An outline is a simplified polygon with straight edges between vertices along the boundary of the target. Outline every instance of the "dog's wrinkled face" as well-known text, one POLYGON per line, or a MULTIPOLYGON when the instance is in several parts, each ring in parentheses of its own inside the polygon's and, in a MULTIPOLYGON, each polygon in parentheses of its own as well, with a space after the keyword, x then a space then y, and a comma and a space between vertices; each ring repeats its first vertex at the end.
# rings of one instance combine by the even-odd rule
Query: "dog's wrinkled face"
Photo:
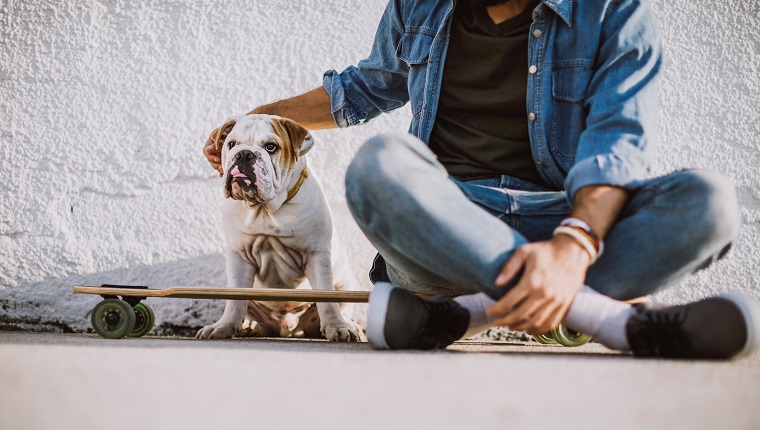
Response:
POLYGON ((212 137, 218 148, 222 145, 222 164, 224 171, 224 187, 225 197, 242 200, 252 204, 265 204, 273 200, 285 187, 297 162, 313 145, 313 140, 307 130, 294 121, 276 116, 252 114, 233 118, 227 121, 212 137))

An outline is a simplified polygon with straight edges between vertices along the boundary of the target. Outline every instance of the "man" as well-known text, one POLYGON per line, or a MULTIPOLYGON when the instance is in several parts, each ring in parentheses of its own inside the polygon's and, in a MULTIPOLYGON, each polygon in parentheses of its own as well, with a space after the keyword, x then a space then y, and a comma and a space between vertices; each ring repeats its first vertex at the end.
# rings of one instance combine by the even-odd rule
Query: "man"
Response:
MULTIPOLYGON (((370 276, 376 285, 371 297, 367 337, 375 348, 441 348, 464 336, 495 324, 534 334, 545 333, 560 323, 590 334, 608 347, 644 356, 730 358, 754 351, 760 344, 760 307, 745 295, 725 295, 682 306, 628 305, 621 301, 649 295, 724 256, 738 233, 740 221, 735 189, 724 177, 708 171, 683 171, 654 179, 649 174, 657 138, 657 92, 661 66, 660 34, 647 0, 512 0, 506 1, 446 0, 390 1, 382 18, 369 57, 342 72, 326 71, 322 87, 296 97, 256 108, 253 112, 286 116, 311 129, 354 126, 410 102, 413 116, 409 134, 385 134, 372 139, 359 150, 346 175, 347 202, 357 222, 379 253, 370 276), (407 291, 456 298, 422 299, 407 291)), ((208 143, 204 153, 218 170, 219 156, 208 143)))

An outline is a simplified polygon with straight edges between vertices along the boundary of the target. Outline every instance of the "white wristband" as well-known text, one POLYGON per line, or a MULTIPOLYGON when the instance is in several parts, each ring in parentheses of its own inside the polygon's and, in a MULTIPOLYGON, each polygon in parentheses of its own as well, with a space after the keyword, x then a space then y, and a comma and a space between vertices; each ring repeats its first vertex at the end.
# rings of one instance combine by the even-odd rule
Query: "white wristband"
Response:
POLYGON ((593 231, 589 225, 586 222, 582 220, 577 218, 570 217, 563 220, 560 225, 563 226, 573 226, 581 228, 589 232, 593 231))

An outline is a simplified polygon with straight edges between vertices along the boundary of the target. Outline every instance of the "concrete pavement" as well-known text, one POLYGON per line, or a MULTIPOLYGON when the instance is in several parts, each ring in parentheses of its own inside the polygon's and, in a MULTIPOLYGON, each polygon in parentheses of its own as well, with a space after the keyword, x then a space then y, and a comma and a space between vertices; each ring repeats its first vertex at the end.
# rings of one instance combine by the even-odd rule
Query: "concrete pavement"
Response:
POLYGON ((320 341, 241 339, 220 341, 149 337, 139 339, 107 340, 88 334, 73 335, 0 332, 0 430, 68 429, 237 429, 241 428, 378 429, 461 429, 542 429, 760 429, 760 354, 732 362, 694 362, 640 359, 614 353, 598 345, 570 348, 519 343, 459 343, 442 352, 387 352, 371 350, 367 344, 332 344, 320 341))

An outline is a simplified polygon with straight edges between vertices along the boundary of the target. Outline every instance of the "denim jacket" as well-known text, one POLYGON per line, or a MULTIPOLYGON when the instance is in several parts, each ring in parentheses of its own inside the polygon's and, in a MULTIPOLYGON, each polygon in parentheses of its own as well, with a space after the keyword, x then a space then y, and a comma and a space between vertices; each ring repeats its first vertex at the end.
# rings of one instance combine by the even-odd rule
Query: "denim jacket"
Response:
MULTIPOLYGON (((527 87, 526 112, 533 158, 541 177, 558 190, 566 189, 570 202, 578 189, 586 185, 606 184, 635 190, 648 177, 656 147, 658 87, 662 58, 659 29, 647 0, 543 0, 533 12, 528 48, 529 68, 527 87)), ((454 0, 391 0, 382 16, 369 57, 341 72, 330 70, 324 74, 323 85, 330 96, 333 117, 339 128, 361 124, 379 115, 411 103, 412 119, 409 132, 428 143, 435 120, 443 68, 449 39, 454 0)))

